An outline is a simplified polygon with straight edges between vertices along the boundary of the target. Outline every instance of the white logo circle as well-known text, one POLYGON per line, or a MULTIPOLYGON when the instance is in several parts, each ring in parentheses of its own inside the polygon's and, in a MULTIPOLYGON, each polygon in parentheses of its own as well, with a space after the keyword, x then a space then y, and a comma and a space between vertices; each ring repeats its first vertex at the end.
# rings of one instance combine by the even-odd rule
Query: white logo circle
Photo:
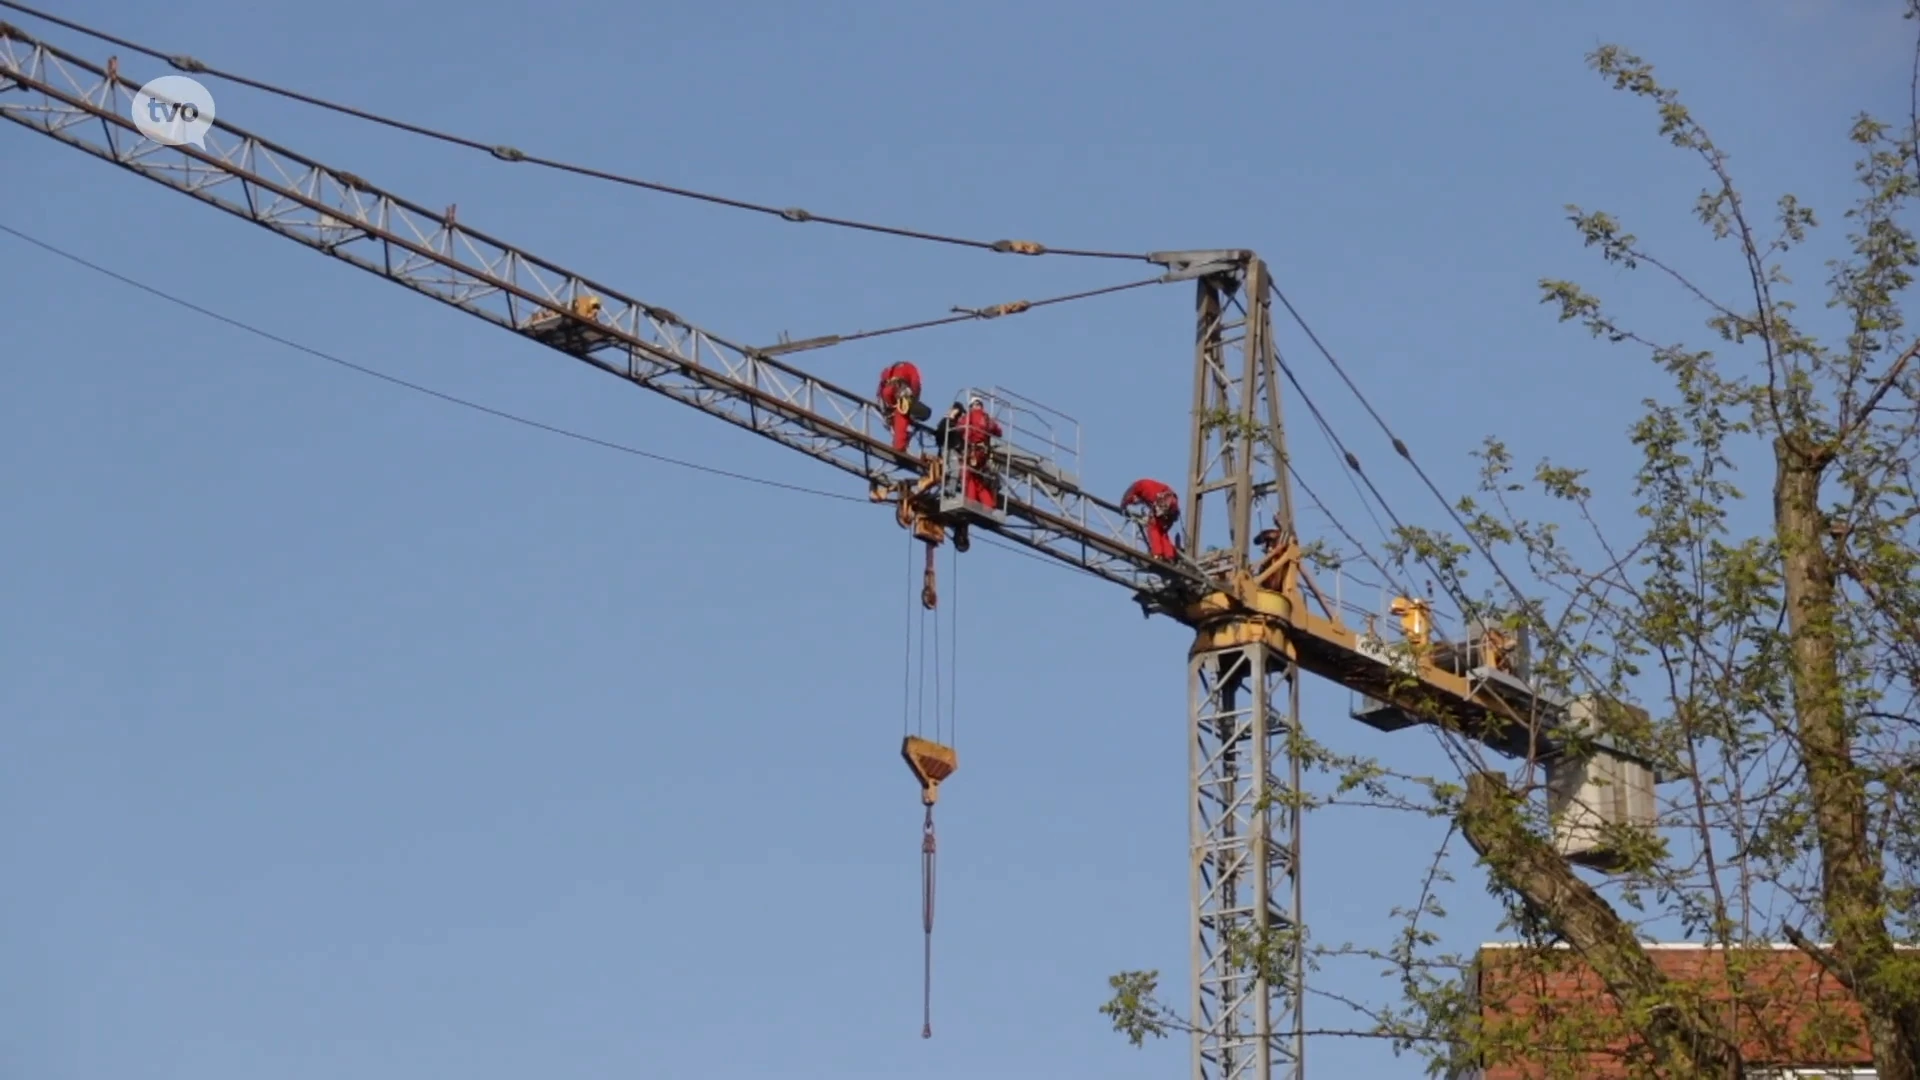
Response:
POLYGON ((130 116, 138 130, 149 139, 168 146, 190 144, 205 150, 204 140, 215 119, 214 101, 206 87, 195 80, 184 76, 170 75, 157 78, 143 85, 133 97, 130 116))

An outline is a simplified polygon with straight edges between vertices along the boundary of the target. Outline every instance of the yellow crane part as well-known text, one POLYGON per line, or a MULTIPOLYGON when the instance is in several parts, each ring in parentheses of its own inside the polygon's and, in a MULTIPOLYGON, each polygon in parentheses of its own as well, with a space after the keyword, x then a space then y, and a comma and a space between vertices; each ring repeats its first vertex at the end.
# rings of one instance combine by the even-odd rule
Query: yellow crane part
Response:
POLYGON ((1431 638, 1431 605, 1427 600, 1405 597, 1395 597, 1389 607, 1390 613, 1400 618, 1405 639, 1417 649, 1427 647, 1431 638))
MULTIPOLYGON (((584 321, 592 322, 597 321, 603 307, 603 302, 598 296, 583 293, 575 296, 567 306, 572 315, 584 321)), ((523 322, 522 329, 531 329, 561 320, 565 317, 557 309, 541 308, 523 322)))
POLYGON ((903 741, 901 755, 921 785, 923 804, 930 807, 936 803, 939 785, 957 770, 957 753, 953 748, 918 736, 906 736, 903 741))

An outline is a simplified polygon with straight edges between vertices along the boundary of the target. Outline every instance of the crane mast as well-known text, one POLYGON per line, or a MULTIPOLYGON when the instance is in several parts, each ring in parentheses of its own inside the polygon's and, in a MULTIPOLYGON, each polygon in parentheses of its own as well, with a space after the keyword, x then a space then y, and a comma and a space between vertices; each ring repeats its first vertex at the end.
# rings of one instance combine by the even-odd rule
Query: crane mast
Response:
MULTIPOLYGON (((972 525, 1129 589, 1144 612, 1172 617, 1195 632, 1189 658, 1192 1075, 1198 1080, 1271 1080, 1302 1075, 1304 1048, 1300 857, 1299 675, 1316 674, 1367 697, 1359 718, 1384 730, 1434 723, 1512 756, 1550 754, 1569 708, 1481 653, 1447 654, 1349 629, 1306 572, 1293 516, 1267 266, 1249 251, 1221 250, 1153 254, 1168 280, 1194 280, 1198 292, 1186 549, 1177 563, 1151 558, 1119 506, 1087 493, 1051 461, 1014 457, 1002 461, 1002 511, 972 525)), ((0 116, 858 477, 876 502, 899 501, 901 526, 939 533, 943 507, 909 510, 908 492, 926 490, 931 458, 893 450, 879 404, 777 360, 781 347, 746 347, 458 223, 452 208, 438 213, 218 120, 200 147, 149 142, 115 105, 139 85, 121 76, 115 58, 99 66, 0 22, 0 116)))
MULTIPOLYGON (((1233 630, 1238 617, 1182 610, 1182 620, 1204 628, 1190 650, 1188 685, 1190 832, 1192 1076, 1233 1080, 1300 1076, 1304 1070, 1304 962, 1300 873, 1301 773, 1298 669, 1283 642, 1233 630)), ((1244 577, 1277 538, 1292 536, 1293 523, 1266 264, 1248 254, 1232 270, 1203 276, 1198 284, 1186 556, 1218 581, 1244 577)))

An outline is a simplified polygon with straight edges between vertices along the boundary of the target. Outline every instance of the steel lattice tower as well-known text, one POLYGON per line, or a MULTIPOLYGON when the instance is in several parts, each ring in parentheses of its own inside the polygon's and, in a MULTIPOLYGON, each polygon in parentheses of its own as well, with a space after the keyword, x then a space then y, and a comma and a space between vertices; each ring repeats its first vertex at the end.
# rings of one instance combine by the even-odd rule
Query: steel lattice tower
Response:
MULTIPOLYGON (((1299 867, 1301 811, 1299 746, 1291 737, 1300 714, 1298 670, 1264 633, 1235 634, 1232 623, 1202 631, 1189 656, 1192 1024, 1193 1080, 1269 1080, 1302 1076, 1304 1052, 1304 958, 1297 935, 1302 924, 1299 867)), ((1236 270, 1204 277, 1199 281, 1186 555, 1210 571, 1223 576, 1248 572, 1267 538, 1294 535, 1266 265, 1250 255, 1236 270)))

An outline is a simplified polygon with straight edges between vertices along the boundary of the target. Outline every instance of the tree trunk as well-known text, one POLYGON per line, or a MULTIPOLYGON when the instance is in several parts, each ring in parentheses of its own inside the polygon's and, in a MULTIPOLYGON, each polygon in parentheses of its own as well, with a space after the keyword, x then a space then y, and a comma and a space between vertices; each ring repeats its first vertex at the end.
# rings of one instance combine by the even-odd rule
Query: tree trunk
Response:
POLYGON ((1835 947, 1828 965, 1852 991, 1863 1009, 1880 1080, 1920 1080, 1920 990, 1910 970, 1904 980, 1884 917, 1884 872, 1879 855, 1868 843, 1865 782, 1852 757, 1851 733, 1841 689, 1836 628, 1836 574, 1826 545, 1829 522, 1819 505, 1819 488, 1826 461, 1799 449, 1785 437, 1776 439, 1775 529, 1782 552, 1788 623, 1792 644, 1792 676, 1800 747, 1821 851, 1823 904, 1835 947))
POLYGON ((1674 991, 1665 975, 1655 966, 1630 927, 1597 891, 1578 878, 1562 856, 1524 826, 1510 787, 1495 773, 1469 775, 1461 819, 1462 833, 1498 882, 1516 891, 1558 931, 1600 978, 1619 1004, 1622 1015, 1655 1054, 1663 1074, 1679 1080, 1724 1080, 1741 1077, 1740 1052, 1721 1027, 1674 991))

